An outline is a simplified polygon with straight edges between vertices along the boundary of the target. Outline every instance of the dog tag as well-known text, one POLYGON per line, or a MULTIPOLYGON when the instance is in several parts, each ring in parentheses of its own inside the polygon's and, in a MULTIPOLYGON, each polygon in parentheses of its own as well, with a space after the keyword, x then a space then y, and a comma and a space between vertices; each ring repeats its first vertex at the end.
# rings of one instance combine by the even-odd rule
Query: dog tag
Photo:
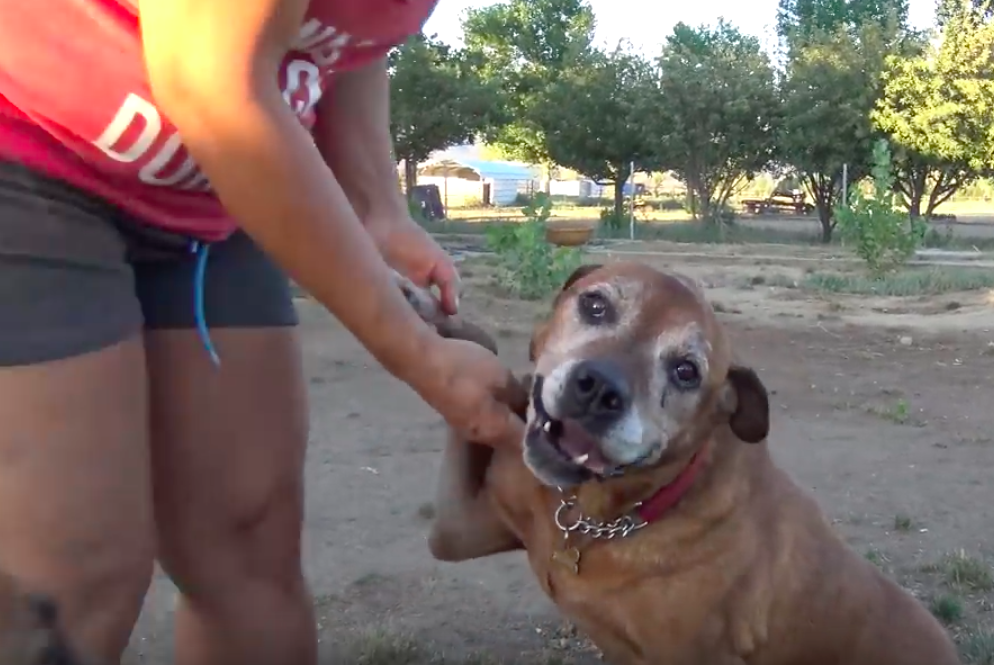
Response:
POLYGON ((553 561, 561 565, 574 574, 578 574, 578 566, 580 559, 580 551, 575 547, 569 547, 564 549, 555 551, 552 556, 553 561))

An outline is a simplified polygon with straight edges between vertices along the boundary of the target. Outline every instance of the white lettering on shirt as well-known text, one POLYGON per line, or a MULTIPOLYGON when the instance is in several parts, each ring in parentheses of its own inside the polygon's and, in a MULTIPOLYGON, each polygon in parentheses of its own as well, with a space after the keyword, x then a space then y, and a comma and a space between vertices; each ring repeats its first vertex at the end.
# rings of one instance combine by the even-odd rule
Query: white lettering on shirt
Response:
MULTIPOLYGON (((166 122, 154 104, 134 93, 129 93, 103 131, 92 143, 111 159, 124 163, 143 163, 137 173, 138 179, 146 185, 176 188, 189 191, 210 191, 209 183, 183 144, 178 132, 166 122)), ((285 80, 283 85, 282 96, 295 115, 308 127, 312 124, 314 110, 323 93, 323 82, 348 46, 369 46, 370 40, 355 41, 350 35, 331 26, 323 25, 315 19, 310 19, 301 27, 284 68, 285 80), (293 57, 297 52, 303 57, 293 57)))

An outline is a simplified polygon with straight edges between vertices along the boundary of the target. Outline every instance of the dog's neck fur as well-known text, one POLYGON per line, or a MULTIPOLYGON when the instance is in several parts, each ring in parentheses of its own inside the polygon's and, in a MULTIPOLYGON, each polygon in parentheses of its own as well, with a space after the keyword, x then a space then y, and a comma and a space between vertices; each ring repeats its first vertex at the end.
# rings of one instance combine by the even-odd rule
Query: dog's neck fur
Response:
MULTIPOLYGON (((679 510, 693 501, 693 496, 713 484, 716 478, 733 466, 755 466, 737 458, 749 455, 758 459, 766 454, 765 444, 762 451, 744 448, 738 441, 725 440, 732 434, 722 427, 718 427, 689 451, 677 459, 646 469, 628 473, 620 477, 588 482, 574 489, 578 507, 585 517, 607 522, 632 512, 636 505, 649 499, 669 485, 686 469, 694 454, 699 452, 705 456, 693 482, 681 498, 657 519, 663 522, 671 512, 679 510)), ((751 474, 730 482, 723 478, 723 489, 729 491, 725 501, 711 503, 713 508, 723 507, 729 513, 745 499, 753 485, 751 474)), ((712 518, 721 518, 718 513, 712 518)))

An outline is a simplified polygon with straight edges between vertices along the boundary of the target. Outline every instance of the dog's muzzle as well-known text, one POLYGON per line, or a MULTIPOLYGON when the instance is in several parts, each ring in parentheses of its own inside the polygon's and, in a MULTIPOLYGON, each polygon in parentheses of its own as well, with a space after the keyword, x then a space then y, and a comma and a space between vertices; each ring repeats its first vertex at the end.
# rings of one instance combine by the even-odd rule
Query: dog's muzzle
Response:
POLYGON ((566 463, 589 475, 609 476, 614 474, 615 465, 603 453, 600 439, 624 414, 630 403, 631 397, 614 375, 596 362, 579 364, 572 372, 551 414, 543 399, 544 377, 536 375, 533 382, 531 400, 535 415, 532 426, 534 433, 566 463))

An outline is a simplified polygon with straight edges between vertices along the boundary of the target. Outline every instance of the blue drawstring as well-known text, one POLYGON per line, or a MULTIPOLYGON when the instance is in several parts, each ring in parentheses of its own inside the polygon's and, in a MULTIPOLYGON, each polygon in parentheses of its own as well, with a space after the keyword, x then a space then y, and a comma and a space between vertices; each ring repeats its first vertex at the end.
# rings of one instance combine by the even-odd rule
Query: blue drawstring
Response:
POLYGON ((212 341, 206 321, 204 298, 207 261, 209 257, 210 245, 196 241, 192 241, 190 251, 197 255, 196 260, 194 280, 194 298, 195 318, 197 330, 203 344, 214 364, 219 367, 220 360, 212 341))

